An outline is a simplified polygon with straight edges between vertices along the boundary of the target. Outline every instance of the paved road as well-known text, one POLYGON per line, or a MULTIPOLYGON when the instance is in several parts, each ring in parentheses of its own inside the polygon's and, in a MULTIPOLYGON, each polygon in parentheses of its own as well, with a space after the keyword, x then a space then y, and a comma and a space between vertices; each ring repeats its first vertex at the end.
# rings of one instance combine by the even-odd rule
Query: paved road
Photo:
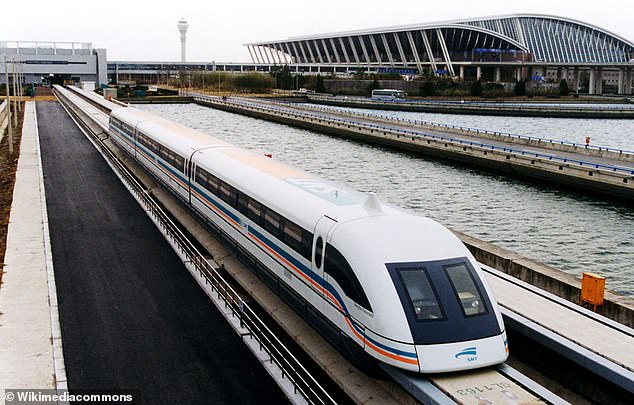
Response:
POLYGON ((62 334, 69 387, 73 389, 94 389, 123 388, 142 389, 142 403, 286 403, 284 395, 230 328, 189 274, 167 243, 103 160, 57 102, 37 102, 37 108, 53 258, 57 283, 62 334))

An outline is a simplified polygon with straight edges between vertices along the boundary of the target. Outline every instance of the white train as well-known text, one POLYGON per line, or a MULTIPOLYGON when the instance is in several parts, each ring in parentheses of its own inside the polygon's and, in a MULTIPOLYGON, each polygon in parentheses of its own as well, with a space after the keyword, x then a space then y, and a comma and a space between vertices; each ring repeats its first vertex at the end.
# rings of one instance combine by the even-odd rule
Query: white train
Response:
POLYGON ((335 346, 358 364, 377 363, 370 358, 415 372, 432 373, 471 369, 504 362, 508 355, 506 334, 498 307, 476 261, 463 244, 446 228, 434 221, 379 202, 375 197, 333 184, 264 156, 234 146, 224 141, 134 108, 122 108, 112 111, 109 127, 112 139, 174 193, 214 230, 219 231, 253 264, 258 276, 335 346))

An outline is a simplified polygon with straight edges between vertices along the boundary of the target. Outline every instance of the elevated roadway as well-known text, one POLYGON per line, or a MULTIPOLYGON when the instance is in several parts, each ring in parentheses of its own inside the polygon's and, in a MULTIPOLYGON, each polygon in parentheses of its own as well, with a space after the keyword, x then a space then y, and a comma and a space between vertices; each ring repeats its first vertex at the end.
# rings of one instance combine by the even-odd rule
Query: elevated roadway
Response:
POLYGON ((465 101, 453 101, 403 100, 390 101, 374 100, 368 98, 339 96, 335 97, 330 96, 307 94, 307 98, 312 103, 343 107, 416 112, 442 113, 478 115, 513 116, 544 117, 569 118, 623 119, 634 119, 634 105, 619 105, 603 104, 590 106, 582 104, 528 103, 465 101))
MULTIPOLYGON (((592 374, 604 384, 613 384, 617 399, 627 398, 634 394, 633 358, 623 354, 634 342, 634 331, 520 281, 483 265, 495 294, 503 308, 506 325, 512 331, 544 346, 561 355, 576 367, 592 374)), ((332 358, 337 354, 324 354, 324 344, 315 344, 317 339, 307 326, 258 280, 253 273, 245 269, 233 252, 209 237, 207 231, 163 191, 153 187, 153 194, 162 196, 161 200, 188 229, 209 251, 213 251, 217 262, 222 266, 270 313, 278 320, 291 336, 300 337, 297 342, 344 386, 353 390, 349 394, 363 403, 367 398, 367 386, 360 383, 361 376, 357 374, 351 380, 346 377, 346 363, 332 358), (354 387, 361 387, 366 389, 354 392, 354 387)), ((429 380, 411 377, 403 386, 417 387, 409 392, 419 392, 421 385, 426 393, 441 392, 450 399, 465 403, 475 400, 482 393, 465 390, 471 386, 482 387, 477 379, 472 381, 469 376, 459 375, 458 379, 442 377, 433 377, 429 380)), ((485 380, 492 384, 496 381, 505 389, 507 382, 502 377, 512 380, 530 395, 551 402, 561 402, 559 398, 505 365, 494 372, 497 378, 485 380)), ((84 117, 91 119, 89 103, 84 117)), ((494 390, 486 382, 486 390, 494 390)), ((74 102, 81 103, 77 98, 73 97, 74 102)), ((494 391, 504 394, 503 389, 494 391)))
POLYGON ((505 135, 488 132, 483 134, 472 130, 450 131, 442 128, 426 129, 415 123, 371 117, 351 117, 345 112, 335 110, 321 111, 308 111, 288 104, 280 105, 257 100, 236 98, 224 99, 194 94, 194 102, 214 108, 336 135, 452 160, 557 184, 562 184, 585 192, 600 193, 627 199, 634 199, 634 158, 631 152, 606 150, 589 152, 568 150, 546 142, 539 142, 523 145, 505 135))

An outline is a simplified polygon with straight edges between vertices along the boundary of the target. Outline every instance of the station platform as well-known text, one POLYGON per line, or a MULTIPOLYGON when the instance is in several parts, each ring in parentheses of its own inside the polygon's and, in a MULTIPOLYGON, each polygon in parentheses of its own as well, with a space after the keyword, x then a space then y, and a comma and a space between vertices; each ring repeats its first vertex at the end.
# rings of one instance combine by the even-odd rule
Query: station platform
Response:
POLYGON ((47 210, 43 184, 35 103, 26 101, 24 121, 7 238, 4 273, 0 290, 0 373, 0 389, 66 389, 66 378, 58 314, 55 280, 49 239, 47 210))

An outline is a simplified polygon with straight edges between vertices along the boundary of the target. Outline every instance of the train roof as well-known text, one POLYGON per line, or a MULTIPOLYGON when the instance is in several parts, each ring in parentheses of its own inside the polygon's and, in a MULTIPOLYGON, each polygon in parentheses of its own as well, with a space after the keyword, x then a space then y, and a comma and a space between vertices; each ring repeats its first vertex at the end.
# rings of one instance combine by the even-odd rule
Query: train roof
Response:
POLYGON ((339 222, 343 222, 363 217, 402 212, 400 209, 378 202, 375 197, 329 181, 312 174, 302 171, 259 153, 237 147, 225 141, 204 133, 162 118, 151 113, 130 107, 113 111, 114 116, 136 126, 144 133, 151 133, 154 138, 185 157, 189 157, 195 150, 200 151, 196 156, 197 165, 207 169, 240 190, 288 218, 312 231, 312 227, 322 215, 327 215, 339 222))

